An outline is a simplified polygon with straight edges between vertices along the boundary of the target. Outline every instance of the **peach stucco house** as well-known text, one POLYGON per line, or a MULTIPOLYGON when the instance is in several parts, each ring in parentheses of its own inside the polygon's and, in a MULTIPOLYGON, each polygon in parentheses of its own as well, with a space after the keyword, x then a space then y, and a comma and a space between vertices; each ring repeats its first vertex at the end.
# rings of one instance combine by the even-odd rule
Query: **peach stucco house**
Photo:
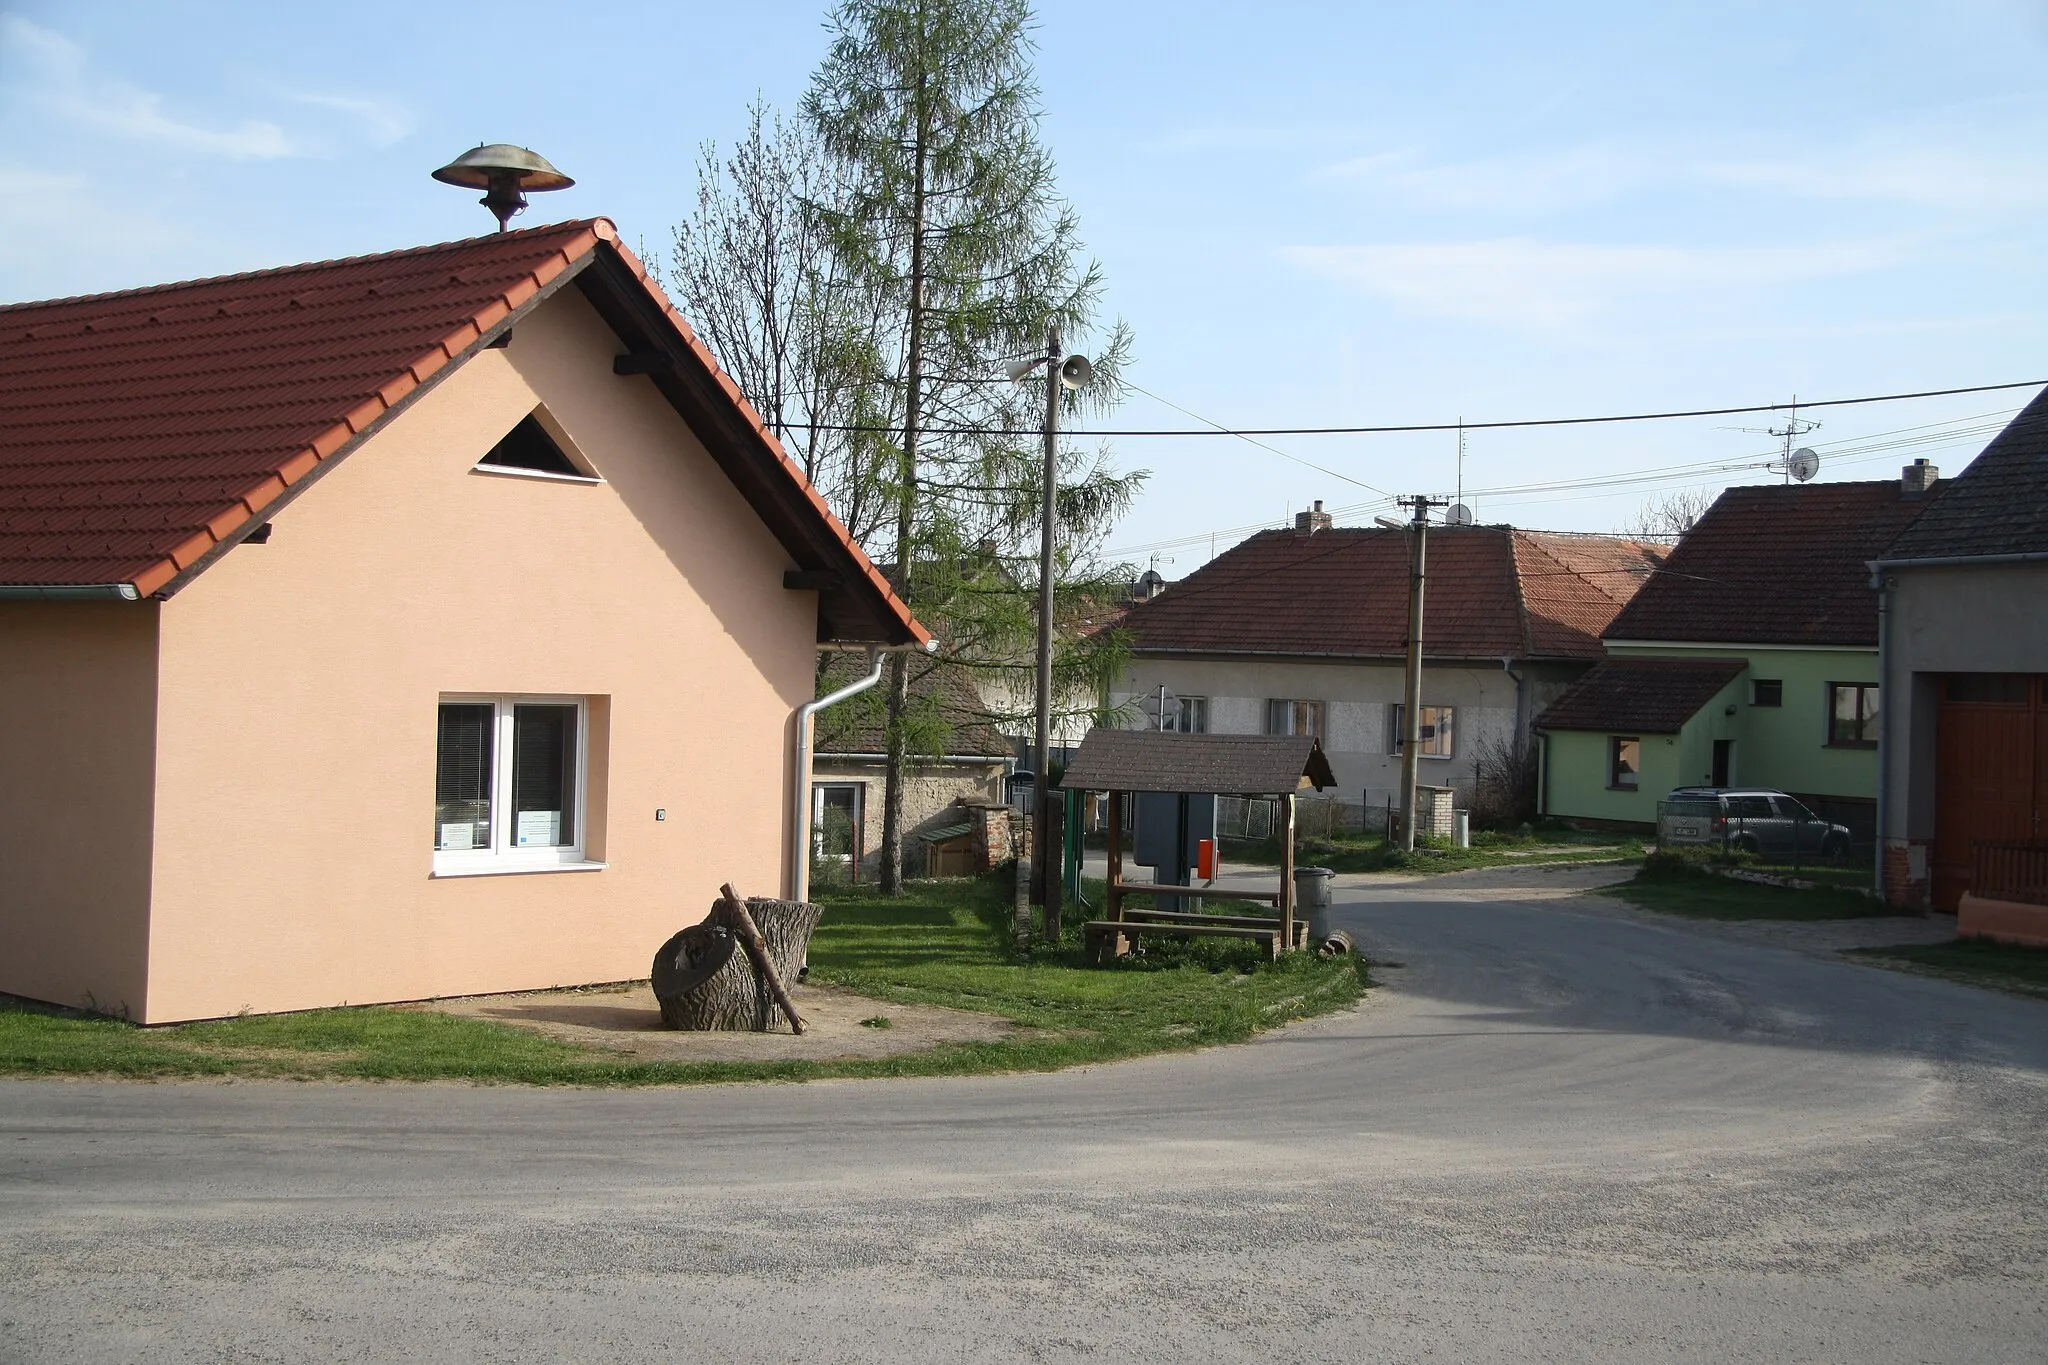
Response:
POLYGON ((811 699, 819 644, 916 648, 928 639, 603 219, 381 255, 77 299, 0 307, 0 991, 154 1022, 638 978, 666 935, 699 918, 724 880, 754 894, 789 890, 798 708, 811 699))

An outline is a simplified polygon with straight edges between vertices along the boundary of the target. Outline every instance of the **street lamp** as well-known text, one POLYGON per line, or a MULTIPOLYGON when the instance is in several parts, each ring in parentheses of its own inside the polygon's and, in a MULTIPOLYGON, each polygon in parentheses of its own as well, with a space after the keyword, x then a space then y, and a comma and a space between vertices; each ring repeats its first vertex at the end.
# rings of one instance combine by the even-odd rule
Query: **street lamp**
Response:
POLYGON ((1039 360, 1020 360, 1007 368, 1012 380, 1019 382, 1042 363, 1047 383, 1043 444, 1040 573, 1036 651, 1035 747, 1037 782, 1032 821, 1031 853, 1044 907, 1044 927, 1047 937, 1056 939, 1060 932, 1060 888, 1050 864, 1048 844, 1054 591, 1054 525, 1057 484, 1057 440, 1061 389, 1080 389, 1092 380, 1092 366, 1084 355, 1063 356, 1059 323, 1048 323, 1046 350, 1039 360))

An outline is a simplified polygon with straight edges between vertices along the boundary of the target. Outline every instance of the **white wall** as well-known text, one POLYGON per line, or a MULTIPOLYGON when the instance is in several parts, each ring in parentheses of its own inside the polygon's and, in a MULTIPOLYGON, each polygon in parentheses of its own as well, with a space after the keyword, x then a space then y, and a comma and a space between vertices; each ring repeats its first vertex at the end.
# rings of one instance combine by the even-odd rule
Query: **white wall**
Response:
MULTIPOLYGON (((1398 789, 1401 764, 1388 735, 1392 706, 1402 701, 1404 672, 1400 664, 1319 663, 1294 660, 1237 660, 1148 656, 1134 660, 1123 686, 1111 694, 1115 705, 1142 698, 1163 683, 1176 695, 1207 697, 1210 733, 1262 734, 1267 699, 1319 700, 1325 703, 1324 749, 1340 785, 1334 795, 1347 802, 1380 806, 1398 789)), ((1459 787, 1462 805, 1473 778, 1473 757, 1487 741, 1512 736, 1516 727, 1516 681, 1497 664, 1490 667, 1425 667, 1422 705, 1455 707, 1453 755, 1447 760, 1425 757, 1419 765, 1419 782, 1459 787)), ((1142 713, 1127 724, 1143 725, 1142 713)))

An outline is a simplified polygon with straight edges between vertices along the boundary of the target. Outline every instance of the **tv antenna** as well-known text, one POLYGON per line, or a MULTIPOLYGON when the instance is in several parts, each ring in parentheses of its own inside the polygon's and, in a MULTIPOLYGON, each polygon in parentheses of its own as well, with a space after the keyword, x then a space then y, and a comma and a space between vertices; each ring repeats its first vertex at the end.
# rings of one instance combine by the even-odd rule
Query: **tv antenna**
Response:
POLYGON ((1790 406, 1788 419, 1783 427, 1751 428, 1727 428, 1733 430, 1780 438, 1783 442, 1783 453, 1767 465, 1769 469, 1783 473, 1788 484, 1796 480, 1803 483, 1814 477, 1819 468, 1819 456, 1809 448, 1794 449, 1795 439, 1819 428, 1822 423, 1797 417, 1797 400, 1795 395, 1790 406))

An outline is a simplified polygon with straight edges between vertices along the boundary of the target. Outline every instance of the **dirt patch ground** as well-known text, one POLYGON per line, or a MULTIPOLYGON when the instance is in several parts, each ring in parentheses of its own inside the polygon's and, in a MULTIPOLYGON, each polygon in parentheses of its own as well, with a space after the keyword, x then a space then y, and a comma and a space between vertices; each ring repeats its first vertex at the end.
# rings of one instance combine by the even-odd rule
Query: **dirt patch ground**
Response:
POLYGON ((941 1007, 888 1003, 817 985, 797 985, 791 995, 807 1026, 806 1033, 679 1032, 663 1029, 652 988, 645 982, 610 987, 519 993, 424 1002, 411 1007, 529 1028, 568 1043, 626 1053, 650 1061, 763 1061, 885 1057, 926 1050, 947 1044, 999 1040, 1021 1031, 1011 1020, 941 1007), (888 1027, 873 1027, 861 1021, 886 1017, 888 1027))

